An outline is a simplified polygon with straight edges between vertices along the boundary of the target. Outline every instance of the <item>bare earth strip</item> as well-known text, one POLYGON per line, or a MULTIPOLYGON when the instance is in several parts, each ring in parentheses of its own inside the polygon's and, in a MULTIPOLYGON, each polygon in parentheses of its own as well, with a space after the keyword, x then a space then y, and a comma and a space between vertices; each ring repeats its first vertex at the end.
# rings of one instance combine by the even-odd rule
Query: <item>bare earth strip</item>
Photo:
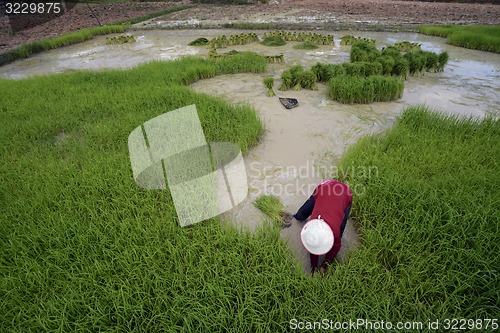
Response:
MULTIPOLYGON (((211 27, 226 23, 244 22, 257 23, 277 23, 307 25, 309 29, 319 24, 323 27, 338 28, 354 27, 358 29, 368 27, 381 29, 393 26, 407 27, 422 24, 479 24, 496 25, 500 24, 500 5, 485 4, 435 3, 427 2, 380 0, 352 0, 348 1, 334 0, 283 0, 279 1, 271 1, 267 4, 223 6, 205 5, 197 5, 191 9, 178 12, 150 21, 147 27, 174 27, 177 22, 190 22, 201 27, 211 27)), ((59 18, 28 30, 13 34, 9 26, 7 16, 0 17, 0 53, 16 47, 24 43, 55 36, 98 25, 96 18, 86 4, 79 4, 75 8, 59 18)), ((99 21, 104 24, 160 11, 179 4, 179 2, 135 2, 131 3, 99 4, 91 6, 99 21)))

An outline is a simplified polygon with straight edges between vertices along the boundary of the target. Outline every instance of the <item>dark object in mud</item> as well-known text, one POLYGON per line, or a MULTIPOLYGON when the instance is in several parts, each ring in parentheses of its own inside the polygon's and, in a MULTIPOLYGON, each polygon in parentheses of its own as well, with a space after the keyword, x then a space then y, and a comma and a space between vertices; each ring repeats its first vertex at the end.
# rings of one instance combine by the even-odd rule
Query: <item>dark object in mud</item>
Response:
POLYGON ((298 106, 298 100, 294 98, 284 98, 280 97, 279 99, 281 103, 282 103, 285 108, 290 109, 298 106))
POLYGON ((293 216, 289 213, 282 211, 280 214, 282 225, 281 227, 283 228, 287 228, 291 226, 292 222, 292 218, 293 216))
POLYGON ((196 46, 207 45, 209 42, 207 38, 200 37, 193 41, 188 44, 190 46, 196 46))
POLYGON ((122 36, 112 37, 106 37, 106 44, 121 44, 132 43, 136 41, 135 37, 130 35, 120 35, 122 36))

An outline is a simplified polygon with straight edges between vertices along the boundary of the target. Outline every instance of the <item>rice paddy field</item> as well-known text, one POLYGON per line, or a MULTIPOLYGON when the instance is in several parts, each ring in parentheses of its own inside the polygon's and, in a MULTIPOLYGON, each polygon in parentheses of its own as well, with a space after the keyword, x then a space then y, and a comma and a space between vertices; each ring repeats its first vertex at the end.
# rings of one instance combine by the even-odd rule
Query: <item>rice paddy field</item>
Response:
MULTIPOLYGON (((498 324, 499 302, 498 286, 500 193, 500 123, 498 117, 469 118, 446 115, 423 106, 406 107, 389 130, 364 137, 344 152, 338 166, 376 166, 379 172, 371 178, 348 172, 341 177, 352 186, 361 185, 367 190, 353 200, 353 211, 363 244, 342 263, 330 267, 324 275, 306 275, 281 236, 278 223, 266 223, 250 232, 215 218, 181 229, 169 191, 143 191, 133 182, 126 140, 130 131, 151 118, 189 104, 196 104, 207 141, 227 141, 237 143, 245 154, 260 143, 265 127, 254 108, 247 104, 236 104, 188 88, 197 81, 235 73, 265 74, 269 65, 265 57, 249 51, 216 60, 188 57, 170 61, 157 61, 122 70, 80 71, 32 77, 19 80, 0 79, 0 148, 2 181, 0 187, 0 305, 0 332, 285 332, 305 328, 310 324, 364 320, 358 331, 383 331, 368 324, 383 321, 394 325, 383 332, 414 332, 447 331, 445 319, 465 319, 465 330, 491 330, 498 324), (438 319, 442 325, 435 331, 428 325, 438 319), (398 322, 408 325, 398 329, 398 322)), ((277 201, 259 203, 276 214, 277 201)))

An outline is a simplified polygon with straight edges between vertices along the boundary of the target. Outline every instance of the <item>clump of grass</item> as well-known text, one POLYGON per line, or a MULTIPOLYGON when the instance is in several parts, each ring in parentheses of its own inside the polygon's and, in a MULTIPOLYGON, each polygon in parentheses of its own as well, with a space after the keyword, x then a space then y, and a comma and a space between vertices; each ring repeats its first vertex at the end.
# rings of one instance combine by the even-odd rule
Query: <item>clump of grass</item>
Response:
POLYGON ((261 44, 267 46, 274 47, 286 45, 286 42, 282 37, 278 36, 270 36, 272 37, 267 37, 262 40, 261 44))
POLYGON ((284 207, 280 200, 277 196, 271 195, 261 195, 254 201, 254 206, 260 210, 269 217, 275 226, 281 226, 282 220, 282 215, 284 211, 284 207))
POLYGON ((128 35, 120 35, 122 36, 108 37, 106 39, 106 44, 124 44, 137 42, 134 36, 128 35))
POLYGON ((497 53, 500 53, 500 26, 458 26, 445 25, 441 26, 423 26, 419 28, 419 32, 424 34, 437 36, 447 38, 447 43, 453 45, 473 49, 497 53))
POLYGON ((263 79, 263 84, 268 88, 268 92, 267 92, 266 96, 271 97, 275 96, 275 94, 273 90, 274 82, 274 78, 270 76, 267 77, 263 79))
POLYGON ((389 101, 400 99, 404 89, 404 82, 399 79, 394 77, 380 76, 376 75, 367 77, 351 76, 338 76, 333 78, 328 81, 328 96, 332 99, 344 104, 350 104, 359 103, 366 104, 374 102, 389 101))
POLYGON ((294 48, 304 50, 313 50, 318 48, 319 47, 318 45, 308 41, 307 41, 300 44, 295 45, 294 48))

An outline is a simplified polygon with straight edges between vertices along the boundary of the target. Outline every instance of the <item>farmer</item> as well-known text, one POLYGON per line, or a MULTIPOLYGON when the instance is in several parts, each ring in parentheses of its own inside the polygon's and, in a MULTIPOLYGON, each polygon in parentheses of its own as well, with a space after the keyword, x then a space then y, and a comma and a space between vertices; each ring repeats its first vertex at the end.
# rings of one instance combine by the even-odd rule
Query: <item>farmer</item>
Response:
POLYGON ((321 266, 321 269, 325 269, 333 260, 338 253, 341 247, 341 238, 345 228, 352 204, 352 192, 346 184, 332 180, 327 180, 318 185, 311 196, 302 206, 293 217, 301 222, 311 216, 310 221, 305 224, 301 232, 301 239, 304 246, 310 253, 311 270, 313 274, 317 269, 319 257, 321 255, 326 254, 324 262, 321 266))

